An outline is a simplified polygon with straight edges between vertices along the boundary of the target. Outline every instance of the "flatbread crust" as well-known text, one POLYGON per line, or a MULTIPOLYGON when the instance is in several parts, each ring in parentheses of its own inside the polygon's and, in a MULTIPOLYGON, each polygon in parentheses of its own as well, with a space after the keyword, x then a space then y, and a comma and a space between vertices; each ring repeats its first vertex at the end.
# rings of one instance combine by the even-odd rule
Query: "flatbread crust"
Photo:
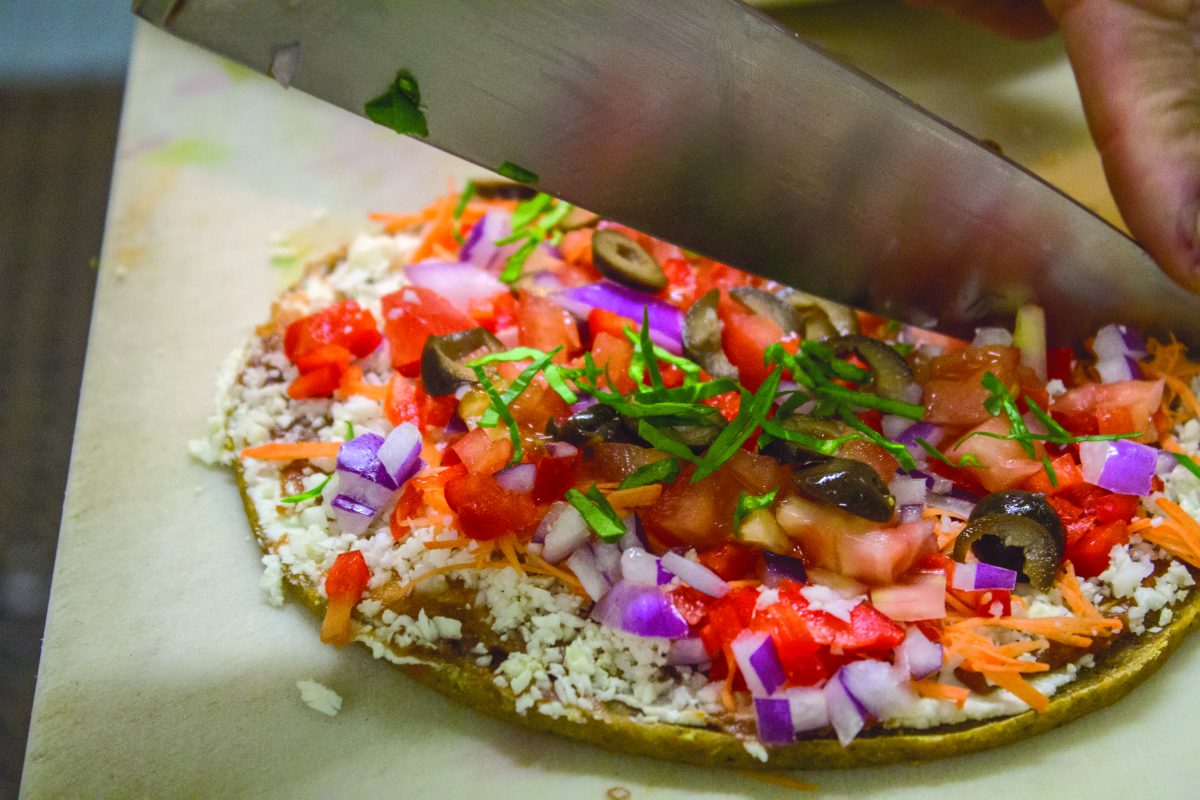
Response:
MULTIPOLYGON (((558 718, 539 713, 518 713, 515 692, 495 683, 493 669, 477 664, 469 652, 473 641, 439 642, 436 647, 400 647, 376 637, 372 644, 387 649, 387 658, 409 676, 469 708, 529 728, 556 734, 619 752, 663 758, 703 766, 719 766, 749 769, 792 769, 843 768, 930 760, 995 748, 1047 731, 1117 702, 1154 673, 1192 630, 1200 626, 1200 590, 1193 589, 1184 601, 1172 605, 1173 619, 1159 630, 1136 634, 1124 631, 1096 655, 1096 667, 1081 671, 1075 679, 1056 691, 1046 710, 906 732, 871 726, 846 747, 830 733, 819 737, 801 734, 796 744, 770 748, 766 762, 747 749, 747 738, 716 729, 666 723, 640 718, 634 710, 614 701, 570 718, 558 718)), ((432 600, 419 593, 410 593, 395 611, 415 617, 424 603, 428 614, 457 617, 468 631, 474 625, 488 625, 474 604, 470 609, 432 600)), ((324 614, 325 602, 311 579, 282 567, 283 581, 297 598, 319 616, 324 614)), ((248 487, 241 461, 235 463, 237 481, 250 525, 264 554, 273 550, 248 487)), ((331 271, 343 254, 339 253, 310 266, 309 277, 331 271)), ((259 329, 259 336, 279 329, 287 320, 277 303, 271 323, 259 329)), ((372 643, 372 629, 361 630, 355 638, 364 643, 372 643)))

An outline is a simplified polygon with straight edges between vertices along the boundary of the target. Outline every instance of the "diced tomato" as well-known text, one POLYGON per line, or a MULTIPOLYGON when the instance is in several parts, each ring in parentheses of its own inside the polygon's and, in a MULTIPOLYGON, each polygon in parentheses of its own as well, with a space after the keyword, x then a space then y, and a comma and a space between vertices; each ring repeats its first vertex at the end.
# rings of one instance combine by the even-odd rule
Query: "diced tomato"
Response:
POLYGON ((1107 568, 1111 547, 1128 541, 1127 523, 1137 513, 1140 501, 1137 496, 1116 494, 1086 483, 1080 483, 1062 489, 1048 498, 1064 525, 1066 544, 1065 555, 1075 566, 1077 574, 1083 577, 1093 577, 1107 568))
POLYGON ((594 337, 591 353, 594 361, 603 374, 602 383, 607 385, 608 379, 612 381, 611 389, 623 393, 632 392, 636 385, 629 373, 633 352, 632 346, 624 336, 615 336, 606 332, 602 332, 594 337))
POLYGON ((535 479, 532 494, 533 501, 538 504, 547 504, 559 500, 575 485, 581 460, 581 453, 577 450, 565 455, 553 455, 549 453, 543 455, 537 463, 535 479))
POLYGON ((1067 546, 1065 556, 1073 563, 1077 575, 1083 578, 1095 577, 1108 568, 1112 547, 1127 543, 1129 539, 1127 524, 1121 521, 1114 521, 1097 525, 1072 544, 1067 546))
POLYGON ((483 327, 493 333, 506 328, 516 325, 516 313, 517 305, 516 300, 510 292, 502 292, 487 298, 474 298, 468 301, 468 313, 478 326, 483 327))
POLYGON ((450 447, 470 472, 491 475, 504 467, 513 456, 512 442, 506 437, 492 438, 487 428, 480 427, 470 432, 450 447))
POLYGON ((724 580, 728 581, 745 579, 757 573, 760 556, 757 548, 733 542, 725 542, 716 548, 702 552, 698 556, 701 563, 724 580))
POLYGON ((689 307, 698 296, 696 289, 696 273, 685 258, 667 258, 660 264, 667 279, 667 285, 661 294, 664 298, 676 303, 685 308, 689 307))
POLYGON ((750 274, 713 260, 701 257, 692 261, 695 271, 695 285, 694 296, 698 298, 714 288, 728 289, 740 286, 757 286, 761 284, 761 280, 750 274))
POLYGON ((384 414, 394 426, 406 422, 423 427, 420 404, 417 397, 417 382, 397 373, 392 375, 388 385, 388 391, 384 404, 384 414))
POLYGON ((718 410, 727 422, 732 422, 736 417, 740 409, 741 401, 741 393, 734 391, 719 394, 701 401, 702 403, 718 410))
POLYGON ((1058 379, 1069 385, 1072 378, 1072 372, 1074 361, 1074 352, 1072 348, 1066 347, 1056 347, 1047 349, 1047 378, 1051 380, 1058 379))
POLYGON ((339 385, 344 370, 335 364, 331 364, 318 367, 308 372, 300 374, 289 386, 287 390, 288 396, 293 399, 300 399, 330 396, 339 385))
POLYGON ((565 349, 556 357, 556 361, 563 363, 569 358, 583 352, 578 327, 572 314, 553 300, 527 292, 522 292, 518 300, 517 315, 519 341, 521 345, 536 348, 547 352, 561 346, 565 349))
POLYGON ((743 631, 749 627, 758 597, 758 590, 749 586, 735 588, 709 605, 704 624, 700 630, 700 635, 708 653, 713 656, 719 653, 726 647, 743 631))
POLYGON ((393 367, 409 377, 419 375, 419 362, 426 339, 431 335, 442 335, 478 327, 476 321, 457 308, 446 298, 431 289, 415 286, 408 286, 381 298, 384 318, 384 334, 387 338, 393 367))
MULTIPOLYGON (((967 456, 976 458, 982 466, 965 468, 989 491, 996 491, 1021 485, 1025 481, 1044 469, 1040 459, 1045 450, 1039 441, 1034 443, 1034 456, 1029 456, 1019 442, 989 436, 973 435, 947 450, 947 455, 956 461, 967 456)), ((1010 424, 1006 417, 989 417, 985 422, 972 429, 971 433, 977 432, 1004 435, 1010 434, 1010 424)))
POLYGON ((361 551, 353 550, 338 555, 326 578, 325 585, 328 602, 321 630, 321 641, 341 647, 350 642, 350 615, 352 610, 362 598, 370 579, 370 572, 361 551))
POLYGON ((539 520, 539 512, 530 495, 507 490, 500 486, 491 475, 480 473, 468 473, 451 479, 445 484, 444 492, 447 503, 454 512, 465 535, 474 539, 485 540, 494 539, 511 533, 524 534, 534 527, 539 520))
POLYGON ((1020 388, 1016 372, 1021 359, 1018 348, 992 345, 987 347, 970 347, 933 358, 928 367, 929 377, 924 384, 924 393, 927 421, 938 424, 965 427, 978 425, 992 417, 983 405, 990 393, 982 384, 983 377, 989 371, 996 375, 1011 391, 1020 388))
POLYGON ((673 605, 689 625, 694 627, 699 625, 706 618, 709 607, 717 600, 686 585, 681 585, 669 592, 669 597, 673 605))
POLYGON ((1057 397, 1050 406, 1057 419, 1073 434, 1086 435, 1098 433, 1101 425, 1110 428, 1120 425, 1128 425, 1129 429, 1107 431, 1111 433, 1141 432, 1145 435, 1138 441, 1152 442, 1157 440, 1157 431, 1151 419, 1161 404, 1164 383, 1162 379, 1153 381, 1133 380, 1103 384, 1089 383, 1057 397), (1128 416, 1116 417, 1127 412, 1128 416))
POLYGON ((288 358, 294 362, 297 358, 327 345, 338 345, 345 348, 356 357, 360 358, 370 354, 378 346, 382 339, 375 320, 370 311, 363 309, 353 300, 347 300, 292 322, 284 332, 284 350, 288 358))
POLYGON ((738 368, 741 383, 751 390, 757 390, 775 367, 766 365, 764 361, 764 352, 769 345, 781 342, 783 333, 778 324, 765 315, 754 314, 741 310, 732 303, 721 303, 718 309, 722 324, 722 346, 730 362, 738 368))
POLYGON ((326 366, 335 366, 340 374, 348 369, 353 356, 349 349, 341 345, 335 344, 326 344, 298 354, 295 360, 295 364, 301 373, 309 372, 318 368, 326 366))
POLYGON ((1082 482, 1082 471, 1078 462, 1071 453, 1065 453, 1051 460, 1055 481, 1051 482, 1049 474, 1043 469, 1029 478, 1022 487, 1028 491, 1041 492, 1048 495, 1082 482))
POLYGON ((540 378, 529 385, 526 390, 508 407, 514 418, 522 428, 539 434, 545 431, 551 419, 562 425, 571 414, 570 408, 562 398, 540 378))
POLYGON ((584 228, 567 232, 559 243, 559 248, 565 261, 569 264, 580 265, 590 270, 594 268, 592 261, 592 238, 595 230, 591 228, 584 228))
POLYGON ((433 396, 426 393, 423 383, 419 382, 416 387, 415 398, 420 405, 421 417, 424 425, 443 429, 450 421, 458 405, 458 400, 454 395, 438 396, 433 396))
POLYGON ((718 546, 728 539, 731 531, 733 507, 736 502, 736 489, 732 489, 732 499, 730 499, 731 486, 723 485, 713 474, 694 484, 689 479, 694 470, 691 465, 685 465, 676 481, 666 486, 658 502, 644 511, 642 520, 648 531, 657 537, 672 544, 685 544, 704 550, 718 546))
POLYGON ((626 326, 636 332, 640 329, 640 324, 633 320, 602 308, 593 308, 588 314, 587 318, 588 328, 593 341, 603 332, 627 342, 624 332, 626 326))
POLYGON ((398 497, 389 520, 390 527, 394 540, 399 541, 406 537, 410 531, 407 520, 417 517, 424 507, 424 490, 416 481, 410 480, 405 484, 398 497))

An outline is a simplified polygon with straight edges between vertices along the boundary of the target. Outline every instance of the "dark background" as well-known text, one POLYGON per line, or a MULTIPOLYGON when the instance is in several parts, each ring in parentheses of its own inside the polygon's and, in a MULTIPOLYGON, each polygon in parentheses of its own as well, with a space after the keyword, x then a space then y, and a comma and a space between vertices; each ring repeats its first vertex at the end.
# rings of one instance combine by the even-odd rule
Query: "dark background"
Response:
POLYGON ((16 797, 22 767, 64 490, 110 179, 125 68, 133 24, 128 2, 108 0, 0 0, 0 510, 0 724, 0 798, 16 797))

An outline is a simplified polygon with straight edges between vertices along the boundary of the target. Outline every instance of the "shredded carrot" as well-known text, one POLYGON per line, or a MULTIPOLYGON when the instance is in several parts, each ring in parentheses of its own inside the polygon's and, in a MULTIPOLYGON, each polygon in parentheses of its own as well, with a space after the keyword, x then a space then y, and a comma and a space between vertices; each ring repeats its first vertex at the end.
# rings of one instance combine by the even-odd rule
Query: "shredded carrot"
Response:
POLYGON ((516 553, 515 536, 511 533, 495 540, 498 548, 501 552, 508 564, 516 571, 518 575, 523 575, 524 571, 516 553))
POLYGON ((1120 619, 1067 617, 1025 618, 1004 617, 982 618, 976 617, 956 623, 954 627, 961 629, 975 628, 981 626, 991 626, 1017 630, 1046 637, 1051 640, 1079 647, 1090 647, 1092 636, 1117 633, 1124 627, 1120 619))
POLYGON ((420 240, 411 257, 411 262, 415 263, 434 255, 434 246, 440 243, 452 248, 455 243, 453 238, 454 226, 453 212, 456 204, 456 197, 453 193, 444 196, 435 202, 436 209, 433 216, 427 223, 420 240))
POLYGON ((922 517, 927 519, 944 516, 956 520, 967 521, 970 516, 950 509, 936 508, 927 506, 922 512, 922 517))
POLYGON ((975 611, 951 591, 946 591, 946 604, 954 611, 965 616, 970 617, 975 616, 975 611))
POLYGON ((1188 360, 1186 356, 1186 346, 1173 338, 1171 342, 1148 341, 1147 348, 1150 357, 1141 366, 1146 375, 1163 379, 1165 384, 1164 406, 1169 409, 1174 422, 1178 423, 1190 418, 1200 416, 1200 404, 1190 387, 1191 380, 1200 374, 1200 364, 1188 360))
POLYGON ((660 482, 643 486, 623 490, 619 489, 608 493, 606 497, 613 507, 630 508, 651 505, 659 500, 663 490, 663 486, 660 482))
POLYGON ((386 232, 394 233, 403 229, 413 227, 427 221, 428 217, 424 212, 408 213, 370 212, 367 217, 372 221, 380 223, 384 226, 386 232))
POLYGON ((928 679, 910 681, 910 686, 919 696, 953 702, 958 708, 962 708, 970 693, 968 689, 938 682, 928 679))
POLYGON ((1061 572, 1056 576, 1055 585, 1060 591, 1068 607, 1075 616, 1083 618, 1098 618, 1103 616, 1096 607, 1086 599, 1081 590, 1072 564, 1069 560, 1065 560, 1061 572))
POLYGON ((585 597, 588 596, 577 577, 567 571, 550 564, 540 557, 531 553, 526 553, 525 570, 554 577, 566 583, 575 593, 585 597))
POLYGON ((723 683, 721 694, 722 703, 726 710, 732 713, 736 711, 736 704, 734 700, 732 687, 734 679, 738 671, 736 661, 732 652, 731 648, 727 646, 723 650, 727 667, 727 674, 723 683))
POLYGON ((1049 665, 1034 661, 1020 660, 1001 651, 987 637, 956 626, 944 632, 941 643, 946 651, 951 654, 956 654, 962 657, 964 667, 972 671, 981 672, 985 670, 1020 672, 1044 672, 1049 670, 1049 665))
POLYGON ((442 540, 436 540, 424 543, 424 548, 428 550, 449 549, 468 546, 474 540, 464 537, 454 538, 456 539, 442 540))
POLYGON ((1192 565, 1200 567, 1200 524, 1186 512, 1175 502, 1165 497, 1160 497, 1155 500, 1157 506, 1177 525, 1177 532, 1185 547, 1186 551, 1177 554, 1192 565))
POLYGON ((507 564, 480 564, 476 562, 466 562, 447 565, 433 569, 421 574, 402 584, 390 583, 377 592, 372 592, 373 596, 385 605, 391 605, 403 599, 420 583, 436 576, 459 570, 507 567, 507 564))
POLYGON ((728 581, 727 585, 731 588, 757 587, 761 585, 761 581, 758 579, 743 579, 739 580, 728 581))
POLYGON ((750 770, 736 770, 744 777, 770 784, 792 789, 799 791, 814 792, 821 790, 817 785, 776 773, 768 772, 758 772, 750 770))
POLYGON ((369 383, 364 380, 361 367, 352 364, 344 374, 338 388, 343 395, 361 395, 381 403, 386 400, 388 393, 388 388, 386 384, 377 384, 369 383))
POLYGON ((239 455, 243 458, 251 458, 259 460, 276 461, 284 461, 336 457, 342 442, 273 442, 243 449, 239 455))
POLYGON ((989 671, 983 671, 982 674, 995 685, 1008 691, 1024 702, 1032 709, 1039 712, 1045 711, 1049 703, 1048 698, 1026 681, 1020 674, 1013 672, 989 671))
POLYGON ((1013 657, 1032 652, 1039 652, 1046 649, 1049 645, 1048 640, 1039 638, 1031 640, 1010 643, 1003 645, 997 646, 997 651, 1007 656, 1013 657))

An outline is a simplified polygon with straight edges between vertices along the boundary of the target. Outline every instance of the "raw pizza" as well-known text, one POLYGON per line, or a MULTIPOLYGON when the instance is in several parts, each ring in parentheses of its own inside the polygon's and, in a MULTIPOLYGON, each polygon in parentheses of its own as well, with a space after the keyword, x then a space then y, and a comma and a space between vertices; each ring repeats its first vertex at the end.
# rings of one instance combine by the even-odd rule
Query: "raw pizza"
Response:
POLYGON ((1195 578, 1200 559, 1197 374, 1181 343, 1143 340, 1136 330, 1108 325, 1077 351, 1048 348, 1039 308, 1022 308, 1010 329, 982 328, 972 342, 953 340, 855 312, 700 257, 517 185, 473 183, 416 214, 373 214, 375 228, 319 264, 282 297, 223 374, 210 442, 196 453, 234 467, 264 564, 263 587, 277 605, 286 587, 323 617, 321 640, 339 647, 356 640, 418 679, 483 712, 610 748, 709 765, 828 767, 927 759, 994 746, 1040 732, 1115 701, 1153 671, 1197 621, 1195 578))

